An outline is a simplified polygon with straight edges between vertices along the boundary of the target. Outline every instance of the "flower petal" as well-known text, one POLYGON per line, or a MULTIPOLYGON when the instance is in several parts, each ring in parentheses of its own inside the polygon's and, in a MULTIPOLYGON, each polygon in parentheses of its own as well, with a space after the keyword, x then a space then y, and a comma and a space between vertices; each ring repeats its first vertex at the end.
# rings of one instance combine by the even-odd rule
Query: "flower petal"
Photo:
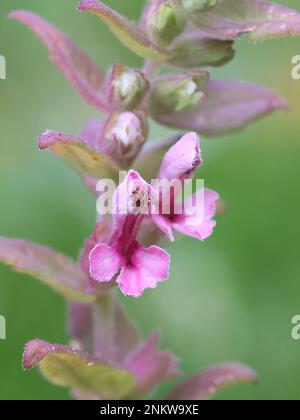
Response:
POLYGON ((197 239, 202 241, 211 236, 216 225, 216 221, 212 220, 216 213, 217 209, 217 204, 220 198, 216 192, 208 189, 200 190, 184 201, 184 214, 179 214, 173 218, 172 228, 183 234, 197 239))
POLYGON ((167 397, 168 400, 208 400, 214 395, 216 391, 224 387, 240 382, 257 382, 257 375, 249 367, 239 364, 225 364, 210 368, 194 376, 179 384, 167 397))
POLYGON ((129 356, 124 365, 125 368, 134 373, 137 379, 137 385, 133 394, 137 396, 150 393, 153 389, 164 381, 177 376, 181 373, 177 369, 178 361, 170 352, 157 350, 160 338, 160 333, 155 332, 135 351, 129 356))
MULTIPOLYGON (((220 198, 219 194, 212 190, 206 189, 204 191, 204 220, 209 220, 213 218, 216 214, 217 210, 217 205, 220 199, 220 198)), ((190 205, 186 202, 186 206, 190 205)))
POLYGON ((124 180, 115 191, 113 198, 113 203, 112 207, 113 217, 112 235, 115 239, 125 235, 127 241, 130 237, 135 240, 144 217, 151 214, 156 211, 159 202, 156 190, 141 177, 139 173, 131 169, 124 180))
POLYGON ((261 0, 224 0, 215 7, 209 10, 196 12, 191 16, 193 21, 201 30, 201 31, 214 38, 225 40, 230 40, 245 33, 250 33, 250 38, 254 40, 259 40, 290 35, 300 35, 300 13, 295 10, 290 9, 280 5, 261 0))
POLYGON ((159 178, 164 179, 169 181, 178 180, 190 179, 202 163, 199 137, 194 133, 188 133, 179 140, 174 146, 169 149, 164 158, 159 173, 159 178))
POLYGON ((91 251, 90 256, 90 274, 93 279, 100 282, 109 282, 117 275, 121 268, 123 263, 119 253, 118 253, 116 249, 107 245, 99 244, 91 251))
POLYGON ((163 124, 173 127, 182 129, 199 131, 203 135, 210 137, 221 135, 240 129, 252 122, 279 109, 288 109, 287 102, 271 90, 266 88, 244 82, 222 81, 209 81, 204 88, 205 97, 198 106, 185 112, 178 112, 167 115, 156 116, 156 120, 163 124))
POLYGON ((173 229, 172 222, 171 218, 163 216, 164 215, 154 215, 153 214, 152 219, 155 224, 167 237, 171 242, 175 242, 175 238, 173 233, 173 229))
POLYGON ((17 272, 28 274, 42 281, 42 282, 61 294, 68 299, 82 301, 90 301, 94 299, 89 290, 87 278, 85 274, 76 263, 67 257, 49 248, 26 241, 15 239, 0 237, 0 261, 12 267, 17 272))
POLYGON ((135 380, 134 375, 127 370, 114 367, 98 359, 86 354, 61 345, 53 345, 40 340, 35 340, 28 343, 25 348, 23 359, 23 364, 25 369, 30 369, 34 367, 39 366, 47 379, 51 382, 56 385, 69 387, 74 390, 89 394, 101 396, 104 399, 116 400, 124 398, 132 390, 135 385, 135 380))
POLYGON ((80 259, 80 265, 82 269, 86 274, 88 279, 89 287, 93 293, 98 295, 109 290, 115 286, 115 281, 107 282, 98 282, 93 279, 90 275, 90 255, 91 251, 95 248, 97 244, 101 243, 105 244, 108 243, 110 236, 110 231, 109 220, 100 220, 97 224, 92 234, 86 241, 81 252, 80 259))
POLYGON ((195 222, 192 223, 185 219, 186 218, 180 219, 179 217, 179 219, 175 221, 172 225, 173 228, 178 232, 184 235, 192 237, 199 240, 203 241, 212 235, 214 229, 217 223, 213 220, 206 221, 201 223, 197 225, 194 225, 195 222))
POLYGON ((78 7, 78 11, 87 11, 96 15, 107 25, 114 34, 124 45, 135 53, 143 58, 158 60, 164 60, 168 55, 168 53, 150 41, 146 34, 133 22, 131 22, 123 16, 122 16, 98 0, 80 0, 78 7))
POLYGON ((64 134, 54 131, 47 131, 38 137, 38 145, 41 150, 44 150, 50 148, 52 152, 60 157, 68 163, 83 176, 91 176, 99 179, 103 178, 118 179, 118 169, 116 164, 111 159, 100 152, 99 149, 92 149, 88 141, 86 141, 74 136, 64 134))
POLYGON ((131 259, 132 264, 136 267, 144 270, 150 273, 160 281, 168 280, 169 275, 170 257, 168 253, 162 249, 158 247, 154 246, 147 248, 140 246, 135 252, 131 259))
POLYGON ((180 140, 181 136, 176 134, 165 139, 151 142, 147 142, 141 152, 134 164, 134 169, 140 173, 145 180, 150 181, 156 178, 162 161, 165 154, 176 142, 180 140))
POLYGON ((123 294, 127 296, 132 296, 137 298, 141 296, 145 289, 150 288, 156 288, 157 283, 167 280, 169 276, 170 257, 167 252, 155 246, 145 248, 140 244, 131 258, 130 264, 124 267, 120 275, 117 280, 123 294))
POLYGON ((14 19, 24 24, 32 30, 40 39, 48 49, 52 60, 65 76, 78 91, 85 100, 91 105, 105 112, 110 111, 110 105, 105 101, 104 90, 104 82, 105 76, 101 69, 79 48, 64 34, 57 29, 50 23, 33 13, 25 11, 15 11, 10 14, 10 18, 14 19))

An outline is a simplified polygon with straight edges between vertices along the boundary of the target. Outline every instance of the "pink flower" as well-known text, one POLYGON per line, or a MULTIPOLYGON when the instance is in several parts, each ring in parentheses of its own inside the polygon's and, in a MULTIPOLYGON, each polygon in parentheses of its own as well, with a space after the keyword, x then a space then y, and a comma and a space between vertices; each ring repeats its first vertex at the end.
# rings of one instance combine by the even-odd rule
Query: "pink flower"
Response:
POLYGON ((174 238, 173 230, 200 240, 208 238, 212 233, 216 223, 213 219, 216 212, 216 204, 219 199, 219 195, 213 191, 207 189, 203 189, 198 191, 182 203, 176 203, 176 198, 182 191, 186 180, 192 179, 197 169, 202 165, 202 161, 199 138, 195 133, 189 133, 180 139, 166 154, 163 160, 159 173, 159 179, 168 181, 171 186, 176 184, 180 181, 180 190, 173 188, 171 193, 167 190, 168 196, 167 198, 165 189, 160 189, 160 195, 161 201, 171 198, 170 213, 164 212, 164 205, 160 207, 160 215, 153 215, 153 219, 156 224, 168 237, 173 242, 174 238), (201 208, 197 208, 198 202, 201 208))
POLYGON ((156 246, 151 246, 147 248, 141 245, 136 239, 141 226, 149 207, 148 197, 154 197, 155 193, 149 184, 144 181, 137 172, 131 170, 126 178, 116 191, 113 200, 113 219, 110 237, 108 243, 100 243, 90 252, 90 274, 93 279, 100 282, 109 282, 115 278, 120 287, 121 291, 126 295, 137 297, 141 296, 144 290, 148 288, 155 288, 158 283, 167 279, 169 275, 170 256, 165 251, 156 246), (146 197, 146 203, 142 202, 144 197, 146 197))

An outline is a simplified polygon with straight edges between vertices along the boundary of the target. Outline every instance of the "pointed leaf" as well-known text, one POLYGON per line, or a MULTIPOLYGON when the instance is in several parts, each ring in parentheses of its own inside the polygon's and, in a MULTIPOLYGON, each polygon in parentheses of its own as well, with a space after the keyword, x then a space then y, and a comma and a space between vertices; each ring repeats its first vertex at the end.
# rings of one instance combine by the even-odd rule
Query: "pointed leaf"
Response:
POLYGON ((19 240, 0 237, 0 261, 12 267, 17 272, 28 274, 38 279, 58 292, 68 299, 83 301, 93 301, 93 296, 89 294, 87 283, 87 278, 85 274, 75 262, 63 255, 49 248, 26 241, 19 240))
POLYGON ((270 38, 287 36, 288 35, 300 35, 300 13, 296 11, 280 5, 261 0, 223 0, 214 8, 193 13, 191 17, 193 21, 199 28, 204 33, 216 39, 229 40, 233 39, 245 33, 250 33, 250 38, 254 40, 262 40, 270 38))
POLYGON ((220 389, 239 382, 250 382, 257 383, 257 374, 246 366, 238 364, 225 364, 214 367, 208 369, 199 374, 194 376, 179 384, 167 397, 168 400, 208 400, 220 389))
POLYGON ((97 395, 104 399, 115 400, 124 398, 133 387, 135 383, 134 375, 127 370, 115 367, 89 355, 61 345, 53 345, 40 340, 35 340, 28 343, 25 348, 23 359, 23 364, 25 369, 30 369, 34 367, 39 366, 47 379, 51 382, 56 385, 69 387, 74 390, 93 395, 97 395))
POLYGON ((47 131, 41 135, 38 140, 38 145, 41 150, 44 150, 50 148, 52 152, 60 157, 68 163, 83 176, 91 176, 99 179, 106 178, 117 179, 118 175, 118 168, 110 159, 98 150, 91 147, 88 141, 69 135, 64 134, 54 131, 47 131))
POLYGON ((103 87, 105 76, 101 69, 67 36, 61 32, 50 23, 33 13, 25 11, 15 11, 10 14, 9 17, 24 24, 34 32, 48 49, 51 58, 54 63, 86 101, 91 105, 104 111, 109 111, 110 107, 108 103, 104 100, 105 96, 103 87))
POLYGON ((162 124, 181 129, 197 131, 207 137, 219 136, 242 128, 252 122, 279 109, 287 109, 288 106, 285 100, 269 89, 244 82, 222 81, 209 81, 203 90, 205 96, 199 105, 194 108, 184 112, 179 112, 167 115, 160 115, 156 116, 156 120, 162 124))
POLYGON ((86 11, 94 14, 100 18, 110 29, 119 40, 128 48, 141 57, 160 61, 165 59, 168 57, 168 53, 150 41, 148 37, 135 23, 130 21, 98 0, 80 0, 78 7, 78 11, 86 11))
POLYGON ((192 178, 196 171, 203 163, 200 140, 196 133, 190 132, 185 135, 173 146, 169 150, 165 155, 163 159, 159 173, 159 179, 164 179, 170 181, 183 181, 192 178))

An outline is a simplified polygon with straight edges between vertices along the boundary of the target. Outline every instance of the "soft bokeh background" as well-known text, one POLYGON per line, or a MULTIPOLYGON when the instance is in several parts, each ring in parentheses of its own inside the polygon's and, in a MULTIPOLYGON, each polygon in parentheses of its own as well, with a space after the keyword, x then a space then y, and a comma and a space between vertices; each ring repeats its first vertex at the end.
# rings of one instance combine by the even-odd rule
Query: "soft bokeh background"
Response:
MULTIPOLYGON (((212 73, 217 77, 253 81, 274 88, 289 100, 292 110, 289 114, 278 113, 253 125, 245 131, 222 139, 203 141, 205 165, 201 172, 208 186, 219 191, 226 202, 227 210, 225 217, 221 218, 214 236, 203 244, 185 238, 170 248, 173 260, 170 280, 154 291, 148 291, 140 300, 124 299, 128 309, 140 325, 144 336, 155 327, 163 331, 163 346, 170 348, 182 359, 182 371, 187 375, 217 362, 236 360, 249 364, 260 374, 260 386, 241 385, 222 391, 217 397, 224 399, 300 399, 300 343, 291 339, 291 317, 300 312, 300 279, 299 252, 300 230, 299 210, 300 202, 299 183, 300 171, 300 83, 291 79, 291 57, 300 53, 300 37, 254 44, 245 39, 238 41, 236 60, 223 68, 212 73)), ((51 246, 76 258, 83 242, 94 226, 95 204, 76 174, 50 153, 37 151, 35 140, 38 134, 48 128, 77 134, 87 118, 97 113, 90 109, 50 62, 44 48, 29 31, 17 23, 5 19, 10 10, 20 8, 30 9, 50 20, 69 34, 105 68, 118 59, 130 66, 141 66, 141 60, 124 48, 94 16, 76 13, 76 0, 1 0, 0 53, 7 58, 7 81, 0 81, 0 235, 24 238, 51 246)), ((7 341, 0 341, 0 399, 69 399, 68 390, 57 388, 44 381, 37 370, 25 374, 21 368, 21 354, 25 342, 38 337, 52 342, 67 343, 65 329, 66 313, 64 300, 31 278, 11 272, 8 268, 0 265, 0 313, 7 318, 7 341)), ((109 4, 133 19, 139 16, 144 0, 105 0, 109 4)), ((168 383, 159 390, 155 397, 162 397, 173 383, 168 383)), ((282 3, 300 10, 299 2, 290 0, 282 3)), ((155 126, 152 135, 157 138, 165 131, 155 126)))

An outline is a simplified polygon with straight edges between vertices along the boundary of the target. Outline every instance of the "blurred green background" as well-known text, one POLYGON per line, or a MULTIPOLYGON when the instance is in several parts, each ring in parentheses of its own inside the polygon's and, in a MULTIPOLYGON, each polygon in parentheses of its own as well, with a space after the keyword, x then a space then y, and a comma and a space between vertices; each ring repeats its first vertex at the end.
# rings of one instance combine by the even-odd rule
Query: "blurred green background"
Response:
MULTIPOLYGON (((213 364, 225 361, 241 361, 253 367, 260 375, 260 386, 241 385, 225 390, 217 395, 221 399, 300 399, 300 343, 291 339, 291 317, 300 313, 300 268, 299 255, 300 223, 299 216, 300 196, 298 183, 300 176, 300 82, 291 78, 291 57, 300 53, 300 37, 254 44, 245 39, 238 41, 236 60, 223 68, 212 72, 215 77, 253 81, 274 88, 290 101, 291 113, 278 113, 258 122, 242 132, 216 140, 203 141, 204 166, 200 174, 206 181, 206 185, 217 190, 226 202, 226 215, 220 218, 215 235, 203 244, 184 238, 170 248, 173 260, 170 280, 154 291, 149 291, 139 300, 123 299, 132 315, 138 322, 144 335, 158 327, 163 333, 163 346, 172 349, 181 359, 184 376, 213 364)), ((106 69, 118 59, 130 66, 141 66, 141 60, 124 48, 94 16, 76 13, 76 0, 1 0, 0 53, 7 58, 7 81, 0 81, 0 124, 1 130, 0 163, 0 235, 24 238, 50 246, 76 258, 83 242, 93 229, 95 217, 95 202, 76 175, 58 159, 46 152, 37 152, 36 136, 47 128, 77 134, 86 120, 96 112, 87 106, 59 72, 52 65, 44 48, 30 32, 19 24, 5 19, 9 11, 20 8, 33 10, 54 23, 70 35, 106 69)), ((0 313, 7 318, 7 341, 0 341, 0 399, 69 399, 68 390, 57 388, 44 381, 37 370, 25 374, 20 366, 23 345, 30 339, 39 338, 52 342, 67 343, 65 330, 66 312, 64 300, 31 278, 11 272, 8 268, 0 265, 0 313)), ((105 0, 108 4, 132 18, 139 17, 144 0, 105 0)), ((168 382, 154 396, 160 398, 173 384, 168 382)), ((167 131, 155 126, 151 135, 158 137, 167 131)), ((299 1, 280 2, 300 10, 299 1)))

